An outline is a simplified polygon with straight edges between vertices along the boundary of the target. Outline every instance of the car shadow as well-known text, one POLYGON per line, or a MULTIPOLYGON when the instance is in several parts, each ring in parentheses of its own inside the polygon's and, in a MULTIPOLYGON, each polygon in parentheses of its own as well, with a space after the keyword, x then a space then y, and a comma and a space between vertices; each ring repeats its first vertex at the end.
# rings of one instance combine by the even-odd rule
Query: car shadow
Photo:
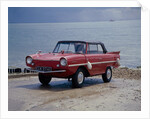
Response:
MULTIPOLYGON (((41 85, 40 83, 36 83, 35 85, 35 83, 26 85, 22 85, 15 87, 18 88, 24 88, 34 90, 44 90, 55 91, 59 91, 70 90, 75 89, 77 88, 73 88, 72 85, 71 80, 70 82, 67 80, 59 80, 55 81, 51 81, 50 84, 46 85, 41 85)), ((102 79, 94 78, 86 78, 85 80, 82 88, 90 87, 94 85, 104 84, 103 80, 102 79)))

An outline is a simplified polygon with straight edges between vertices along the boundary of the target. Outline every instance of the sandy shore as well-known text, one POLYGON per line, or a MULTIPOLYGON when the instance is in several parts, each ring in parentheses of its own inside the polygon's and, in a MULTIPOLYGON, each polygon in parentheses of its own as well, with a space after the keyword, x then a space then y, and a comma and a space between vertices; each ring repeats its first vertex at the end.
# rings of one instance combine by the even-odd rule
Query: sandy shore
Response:
POLYGON ((74 89, 71 87, 71 83, 64 79, 53 78, 53 79, 48 86, 44 86, 39 83, 37 76, 28 76, 30 77, 13 78, 13 80, 9 80, 8 83, 9 88, 8 91, 8 110, 11 111, 140 111, 141 109, 141 80, 121 79, 117 78, 113 78, 111 82, 107 83, 104 83, 100 77, 87 77, 82 88, 74 89))
POLYGON ((140 111, 141 109, 141 69, 118 68, 119 69, 113 69, 113 76, 112 81, 108 83, 104 83, 101 76, 87 77, 82 88, 74 89, 71 87, 72 83, 65 79, 53 78, 49 85, 46 87, 40 84, 38 79, 37 74, 18 74, 8 75, 9 79, 14 79, 12 80, 8 80, 8 87, 9 85, 8 92, 9 90, 8 97, 8 110, 11 111, 59 111, 65 111, 69 110, 74 111, 140 111))
MULTIPOLYGON (((125 67, 123 68, 119 68, 113 69, 113 78, 117 78, 130 79, 138 79, 136 80, 141 79, 141 69, 140 68, 130 69, 125 67)), ((21 73, 19 74, 9 74, 8 77, 9 79, 16 78, 24 77, 29 76, 37 76, 37 73, 21 73)), ((98 77, 100 76, 95 76, 98 77)))

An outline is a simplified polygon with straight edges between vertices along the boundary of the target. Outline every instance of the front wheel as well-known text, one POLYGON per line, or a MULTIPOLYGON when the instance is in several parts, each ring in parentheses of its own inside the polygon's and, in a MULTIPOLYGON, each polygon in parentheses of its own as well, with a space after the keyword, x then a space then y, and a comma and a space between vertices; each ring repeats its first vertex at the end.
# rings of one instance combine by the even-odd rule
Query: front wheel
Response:
POLYGON ((79 68, 73 76, 72 79, 72 86, 75 88, 81 88, 84 82, 85 77, 84 74, 84 70, 80 68, 79 68))
POLYGON ((105 72, 106 73, 102 74, 103 81, 106 83, 111 81, 112 75, 112 71, 111 67, 107 67, 105 72))
POLYGON ((51 80, 52 77, 48 75, 45 75, 41 73, 38 74, 39 80, 43 85, 48 85, 51 80))

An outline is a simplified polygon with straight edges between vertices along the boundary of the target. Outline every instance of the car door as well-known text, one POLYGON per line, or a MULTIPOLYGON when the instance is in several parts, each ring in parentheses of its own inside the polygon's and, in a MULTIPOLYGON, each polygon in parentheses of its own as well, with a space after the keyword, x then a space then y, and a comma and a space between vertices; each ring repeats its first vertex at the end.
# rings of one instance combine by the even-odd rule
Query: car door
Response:
POLYGON ((102 54, 99 54, 98 49, 98 44, 91 43, 87 45, 89 46, 88 47, 86 57, 87 61, 91 63, 92 67, 93 68, 89 70, 90 74, 93 75, 100 74, 101 70, 101 63, 100 63, 102 60, 102 56, 103 58, 102 54))
POLYGON ((104 52, 102 47, 101 44, 98 44, 97 46, 98 50, 97 59, 98 59, 97 70, 99 74, 101 74, 105 73, 106 66, 105 61, 106 59, 107 61, 106 54, 104 52))

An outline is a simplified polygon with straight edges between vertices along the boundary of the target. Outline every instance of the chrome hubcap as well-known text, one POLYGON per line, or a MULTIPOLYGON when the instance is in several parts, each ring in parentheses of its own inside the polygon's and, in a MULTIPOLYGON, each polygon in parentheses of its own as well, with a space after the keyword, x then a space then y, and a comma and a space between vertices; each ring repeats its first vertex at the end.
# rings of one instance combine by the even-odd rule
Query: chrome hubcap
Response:
POLYGON ((82 72, 79 72, 78 77, 78 83, 81 84, 83 82, 84 76, 82 72))
POLYGON ((107 79, 110 79, 111 77, 111 70, 109 68, 107 71, 107 79))

